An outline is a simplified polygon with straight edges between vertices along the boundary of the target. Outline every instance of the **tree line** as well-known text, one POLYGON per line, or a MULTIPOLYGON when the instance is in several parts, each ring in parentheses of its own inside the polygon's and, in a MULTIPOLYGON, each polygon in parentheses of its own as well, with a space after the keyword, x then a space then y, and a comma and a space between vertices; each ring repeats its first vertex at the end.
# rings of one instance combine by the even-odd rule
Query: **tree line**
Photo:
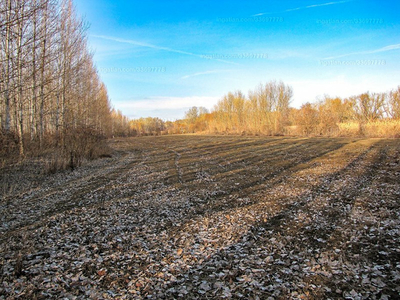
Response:
POLYGON ((81 157, 96 157, 96 148, 104 137, 193 133, 200 132, 205 133, 283 135, 365 135, 398 136, 400 115, 400 87, 386 93, 366 93, 346 98, 331 97, 327 96, 315 103, 305 103, 299 108, 291 107, 293 89, 282 82, 271 81, 260 85, 246 95, 242 91, 229 92, 209 111, 203 107, 192 107, 186 113, 184 119, 166 122, 158 118, 145 118, 130 120, 119 111, 112 109, 106 88, 99 76, 93 60, 93 54, 87 46, 87 24, 77 16, 72 0, 2 0, 0 7, 0 157, 16 154, 21 158, 34 150, 42 153, 49 149, 57 149, 57 155, 76 161, 81 157))
POLYGON ((297 109, 291 106, 293 91, 291 87, 281 82, 271 81, 256 87, 246 95, 240 91, 229 92, 209 111, 203 107, 193 107, 186 111, 184 119, 171 122, 164 122, 157 118, 145 118, 129 121, 130 133, 134 135, 148 135, 194 133, 239 134, 264 135, 336 136, 367 136, 400 137, 400 87, 389 92, 383 93, 372 93, 368 92, 346 98, 325 96, 314 103, 307 102, 297 109))
POLYGON ((113 135, 121 124, 119 112, 112 110, 105 85, 101 81, 93 61, 93 54, 88 48, 86 35, 87 27, 84 21, 77 16, 72 0, 1 0, 0 5, 0 138, 2 152, 18 152, 22 158, 32 147, 42 150, 51 147, 56 147, 63 152, 72 152, 71 147, 79 148, 79 139, 113 135))

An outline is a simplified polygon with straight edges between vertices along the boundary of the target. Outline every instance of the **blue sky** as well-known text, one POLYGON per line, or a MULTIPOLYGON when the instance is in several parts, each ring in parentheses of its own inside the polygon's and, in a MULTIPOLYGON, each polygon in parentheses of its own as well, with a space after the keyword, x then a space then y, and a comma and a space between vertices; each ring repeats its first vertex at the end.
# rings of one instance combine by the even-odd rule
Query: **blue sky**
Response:
POLYGON ((253 1, 221 0, 163 0, 75 0, 77 11, 90 25, 88 33, 90 47, 95 53, 94 58, 102 80, 106 85, 113 105, 131 119, 150 116, 170 120, 182 118, 186 110, 193 106, 204 106, 211 109, 223 95, 230 91, 240 90, 246 94, 260 84, 273 80, 281 80, 292 87, 294 92, 292 106, 297 107, 308 101, 313 102, 325 94, 344 97, 364 92, 385 92, 400 85, 400 0, 338 0, 253 1))

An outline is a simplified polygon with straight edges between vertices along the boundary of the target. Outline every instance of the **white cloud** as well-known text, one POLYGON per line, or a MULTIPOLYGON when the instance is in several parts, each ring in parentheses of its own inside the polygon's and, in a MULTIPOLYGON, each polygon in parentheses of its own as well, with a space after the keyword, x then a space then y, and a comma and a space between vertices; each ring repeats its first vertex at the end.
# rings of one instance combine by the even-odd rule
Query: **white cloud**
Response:
POLYGON ((188 110, 191 107, 195 106, 200 107, 204 107, 211 110, 216 103, 220 100, 220 97, 204 97, 192 96, 190 97, 151 97, 143 99, 119 102, 115 103, 118 109, 122 110, 125 114, 134 118, 147 117, 159 117, 163 119, 170 120, 180 119, 184 117, 184 112, 188 110))
POLYGON ((325 58, 323 59, 335 59, 349 56, 356 55, 362 55, 369 54, 380 53, 389 51, 396 50, 400 49, 400 44, 393 44, 395 45, 390 45, 385 47, 373 50, 357 52, 355 52, 344 54, 338 56, 334 56, 325 58))
POLYGON ((397 86, 396 80, 395 79, 388 81, 378 75, 366 75, 357 77, 351 76, 339 75, 339 76, 323 79, 313 79, 297 81, 290 81, 286 83, 293 87, 294 95, 294 101, 291 106, 298 107, 307 102, 315 102, 318 97, 323 97, 324 95, 328 95, 332 97, 338 96, 344 98, 360 94, 368 91, 373 92, 386 92, 397 86))

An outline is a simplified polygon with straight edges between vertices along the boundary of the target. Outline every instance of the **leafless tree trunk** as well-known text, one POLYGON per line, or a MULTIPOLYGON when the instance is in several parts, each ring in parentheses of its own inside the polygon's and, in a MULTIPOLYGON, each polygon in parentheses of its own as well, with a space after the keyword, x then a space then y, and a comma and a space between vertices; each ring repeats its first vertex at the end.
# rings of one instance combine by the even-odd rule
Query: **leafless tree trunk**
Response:
POLYGON ((4 17, 1 31, 5 33, 4 36, 4 47, 2 53, 3 62, 2 60, 3 68, 4 88, 4 104, 5 108, 4 115, 4 129, 9 133, 11 126, 11 114, 10 107, 11 89, 12 67, 11 69, 12 59, 12 48, 11 50, 12 42, 12 22, 13 24, 12 15, 12 0, 7 0, 6 7, 2 8, 4 12, 4 17))
POLYGON ((26 136, 34 143, 38 141, 41 149, 44 145, 44 140, 48 133, 58 135, 59 146, 65 147, 65 136, 69 130, 73 130, 89 128, 98 132, 111 134, 112 116, 109 100, 105 86, 101 82, 93 62, 93 55, 88 51, 85 32, 86 27, 83 21, 77 17, 72 0, 3 0, 0 4, 0 123, 2 131, 17 134, 18 138, 20 157, 26 152, 26 136))

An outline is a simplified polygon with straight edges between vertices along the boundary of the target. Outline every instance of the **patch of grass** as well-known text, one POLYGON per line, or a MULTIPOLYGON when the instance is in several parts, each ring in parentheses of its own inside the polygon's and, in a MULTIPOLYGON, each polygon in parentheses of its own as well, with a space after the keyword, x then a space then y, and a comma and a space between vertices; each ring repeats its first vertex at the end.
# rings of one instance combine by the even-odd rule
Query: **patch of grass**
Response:
POLYGON ((339 129, 338 134, 340 136, 361 136, 373 138, 400 138, 400 120, 378 120, 378 121, 361 124, 359 122, 355 122, 339 123, 338 125, 339 129))

